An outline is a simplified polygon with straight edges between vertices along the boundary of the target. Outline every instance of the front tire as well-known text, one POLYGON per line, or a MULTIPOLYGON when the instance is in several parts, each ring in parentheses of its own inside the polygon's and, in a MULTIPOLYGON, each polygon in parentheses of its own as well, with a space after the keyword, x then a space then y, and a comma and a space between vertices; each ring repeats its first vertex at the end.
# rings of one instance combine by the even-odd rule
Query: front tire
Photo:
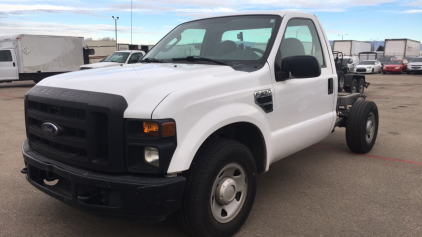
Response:
POLYGON ((357 153, 366 153, 370 151, 373 147, 375 143, 377 136, 379 120, 378 109, 376 105, 373 101, 357 101, 352 107, 348 118, 346 124, 346 138, 347 144, 350 150, 357 153))
POLYGON ((193 235, 198 236, 230 236, 235 234, 239 230, 246 220, 252 208, 256 192, 256 165, 252 154, 248 148, 239 142, 225 139, 214 139, 205 143, 198 152, 187 174, 187 180, 183 203, 179 215, 182 226, 193 235))
POLYGON ((372 69, 371 74, 374 74, 374 69, 372 69))

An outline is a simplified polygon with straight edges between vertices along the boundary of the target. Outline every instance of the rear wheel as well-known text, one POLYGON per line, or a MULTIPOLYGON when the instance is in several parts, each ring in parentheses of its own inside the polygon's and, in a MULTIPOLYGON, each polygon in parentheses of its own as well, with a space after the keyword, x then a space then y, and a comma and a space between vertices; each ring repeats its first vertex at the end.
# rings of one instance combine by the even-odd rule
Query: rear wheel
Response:
POLYGON ((364 92, 365 84, 365 80, 363 79, 359 79, 357 91, 358 93, 363 94, 364 92))
POLYGON ((256 165, 253 156, 248 148, 239 142, 223 139, 213 139, 204 144, 198 152, 187 175, 187 180, 183 203, 179 215, 182 226, 192 234, 198 236, 230 236, 236 233, 241 227, 246 220, 251 210, 254 201, 256 190, 256 165))
POLYGON ((344 87, 345 80, 345 76, 343 72, 341 71, 339 72, 337 72, 338 78, 338 92, 339 92, 343 91, 344 87))
POLYGON ((347 144, 350 150, 354 152, 361 153, 366 153, 370 151, 374 145, 376 140, 378 129, 378 125, 379 119, 378 110, 376 104, 372 101, 357 101, 352 107, 348 118, 346 124, 346 138, 347 144))

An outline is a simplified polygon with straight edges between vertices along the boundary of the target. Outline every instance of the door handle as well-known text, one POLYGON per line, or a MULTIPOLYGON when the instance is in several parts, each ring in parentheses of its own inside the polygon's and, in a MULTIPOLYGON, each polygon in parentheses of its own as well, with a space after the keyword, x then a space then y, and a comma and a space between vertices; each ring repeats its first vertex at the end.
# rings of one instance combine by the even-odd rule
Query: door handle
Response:
POLYGON ((13 63, 13 67, 15 67, 16 66, 14 61, 13 63))
POLYGON ((333 94, 333 78, 329 78, 328 81, 328 94, 333 94))

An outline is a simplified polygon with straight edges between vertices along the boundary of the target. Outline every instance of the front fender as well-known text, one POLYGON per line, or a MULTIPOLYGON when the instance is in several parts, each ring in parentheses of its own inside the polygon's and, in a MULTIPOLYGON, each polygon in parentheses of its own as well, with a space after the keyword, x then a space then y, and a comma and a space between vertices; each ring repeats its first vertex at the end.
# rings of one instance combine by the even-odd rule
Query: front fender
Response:
POLYGON ((266 142, 267 158, 272 156, 267 152, 272 151, 270 142, 269 144, 271 131, 267 118, 260 108, 252 105, 239 103, 230 103, 232 104, 227 104, 214 109, 206 113, 192 124, 187 131, 178 133, 178 146, 174 154, 168 170, 168 173, 180 172, 189 169, 191 163, 199 148, 210 135, 219 129, 227 125, 239 122, 247 122, 254 125, 260 129, 266 142))

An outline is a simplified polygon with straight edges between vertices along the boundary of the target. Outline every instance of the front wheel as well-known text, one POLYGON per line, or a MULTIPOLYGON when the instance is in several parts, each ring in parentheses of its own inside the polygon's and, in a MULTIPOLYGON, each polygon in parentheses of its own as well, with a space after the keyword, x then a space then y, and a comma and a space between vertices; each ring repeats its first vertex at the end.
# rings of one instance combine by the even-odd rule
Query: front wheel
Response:
POLYGON ((223 139, 213 139, 204 144, 198 152, 187 175, 187 180, 183 203, 179 215, 182 226, 190 233, 197 236, 230 236, 234 234, 239 230, 246 220, 252 208, 256 192, 256 165, 252 154, 248 148, 239 142, 223 139))
POLYGON ((374 69, 372 69, 371 74, 374 74, 374 69))
POLYGON ((348 118, 346 124, 346 138, 347 144, 350 150, 357 153, 366 153, 370 151, 373 147, 375 143, 377 136, 379 120, 378 109, 376 105, 373 101, 357 101, 352 107, 348 118))

